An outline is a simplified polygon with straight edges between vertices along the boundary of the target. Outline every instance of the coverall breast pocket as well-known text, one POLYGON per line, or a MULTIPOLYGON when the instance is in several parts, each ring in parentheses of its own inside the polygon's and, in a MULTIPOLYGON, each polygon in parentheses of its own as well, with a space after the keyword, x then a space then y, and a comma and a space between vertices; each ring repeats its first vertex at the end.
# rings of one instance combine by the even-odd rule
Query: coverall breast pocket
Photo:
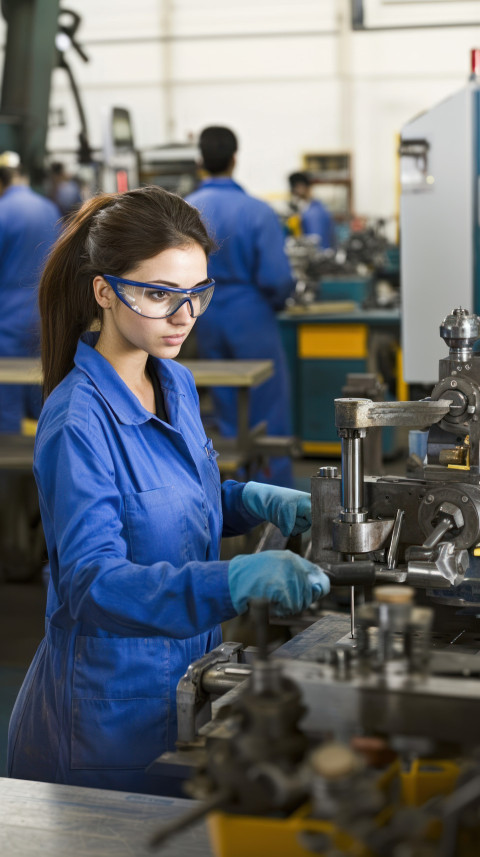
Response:
POLYGON ((168 739, 170 654, 169 641, 163 638, 105 638, 79 636, 76 641, 72 701, 71 769, 143 769, 166 748, 168 739))
POLYGON ((189 559, 187 547, 188 543, 187 522, 184 503, 176 486, 169 485, 139 493, 126 495, 124 499, 126 521, 131 558, 133 562, 146 565, 161 561, 169 562, 175 565, 181 565, 189 559))

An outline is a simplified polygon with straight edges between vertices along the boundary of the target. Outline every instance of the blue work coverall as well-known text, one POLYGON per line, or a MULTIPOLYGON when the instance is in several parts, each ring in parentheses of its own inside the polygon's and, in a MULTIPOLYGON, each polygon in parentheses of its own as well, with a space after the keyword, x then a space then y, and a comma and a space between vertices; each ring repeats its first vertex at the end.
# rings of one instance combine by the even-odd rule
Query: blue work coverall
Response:
POLYGON ((325 249, 333 247, 335 243, 334 224, 332 216, 325 206, 318 200, 312 200, 308 205, 301 213, 301 217, 302 231, 304 235, 319 235, 321 242, 321 247, 325 249))
MULTIPOLYGON (((37 288, 45 260, 60 231, 60 212, 54 203, 23 185, 10 185, 0 197, 0 299, 1 303, 0 324, 0 357, 32 356, 39 353, 40 331, 37 288)), ((41 391, 39 387, 8 385, 0 385, 0 432, 19 433, 23 416, 38 417, 41 406, 41 391)))
POLYGON ((79 342, 74 369, 50 395, 39 419, 34 466, 51 571, 47 603, 46 634, 38 649, 15 704, 9 728, 8 773, 13 777, 102 788, 161 793, 166 789, 161 778, 145 774, 145 767, 176 741, 176 685, 190 664, 222 641, 218 623, 235 615, 229 592, 227 562, 219 560, 220 537, 248 531, 259 522, 244 509, 242 498, 243 484, 231 481, 221 484, 215 455, 201 423, 196 389, 190 372, 172 360, 154 360, 164 397, 168 424, 146 411, 110 365, 92 346, 98 334, 85 334, 79 342))
MULTIPOLYGON (((284 250, 284 236, 277 216, 267 203, 249 196, 233 179, 224 177, 205 180, 196 191, 187 197, 187 201, 199 210, 208 230, 218 245, 218 250, 209 257, 208 275, 216 280, 216 288, 208 311, 197 320, 196 329, 199 356, 208 359, 270 359, 274 361, 274 376, 251 392, 250 426, 266 420, 268 434, 283 436, 291 435, 291 413, 288 368, 274 311, 281 310, 294 285, 287 257, 284 250)), ((225 436, 233 437, 237 432, 237 393, 234 388, 216 388, 211 390, 219 431, 225 436)), ((270 459, 270 474, 255 474, 255 479, 293 488, 292 462, 286 457, 270 459)))

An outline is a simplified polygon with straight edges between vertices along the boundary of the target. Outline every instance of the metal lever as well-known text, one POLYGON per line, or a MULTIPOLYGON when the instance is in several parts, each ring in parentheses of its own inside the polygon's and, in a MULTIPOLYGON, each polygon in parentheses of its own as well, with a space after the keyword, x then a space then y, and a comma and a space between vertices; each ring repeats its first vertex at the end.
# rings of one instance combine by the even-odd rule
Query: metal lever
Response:
POLYGON ((393 570, 397 564, 399 542, 400 534, 404 516, 404 510, 398 508, 396 515, 390 544, 387 557, 387 567, 389 570, 393 570))
POLYGON ((431 534, 425 540, 422 547, 428 549, 435 547, 442 539, 446 532, 454 527, 454 522, 450 516, 443 516, 431 534))
POLYGON ((211 811, 221 808, 227 804, 231 797, 229 791, 221 791, 213 794, 208 798, 195 805, 188 811, 177 818, 163 824, 150 838, 148 844, 151 849, 155 849, 160 847, 170 838, 174 835, 181 832, 200 820, 211 811))

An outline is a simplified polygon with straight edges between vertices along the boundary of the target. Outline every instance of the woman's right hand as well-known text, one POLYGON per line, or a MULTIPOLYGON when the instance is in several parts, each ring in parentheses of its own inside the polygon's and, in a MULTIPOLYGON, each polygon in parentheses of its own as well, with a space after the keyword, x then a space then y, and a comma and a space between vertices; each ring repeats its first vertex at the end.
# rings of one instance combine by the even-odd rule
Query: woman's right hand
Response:
POLYGON ((231 597, 234 608, 240 614, 246 611, 250 600, 257 598, 265 598, 271 603, 272 611, 276 616, 284 616, 298 613, 310 606, 312 602, 327 594, 331 588, 328 576, 318 566, 290 551, 270 550, 251 555, 239 555, 230 561, 228 579, 231 597))

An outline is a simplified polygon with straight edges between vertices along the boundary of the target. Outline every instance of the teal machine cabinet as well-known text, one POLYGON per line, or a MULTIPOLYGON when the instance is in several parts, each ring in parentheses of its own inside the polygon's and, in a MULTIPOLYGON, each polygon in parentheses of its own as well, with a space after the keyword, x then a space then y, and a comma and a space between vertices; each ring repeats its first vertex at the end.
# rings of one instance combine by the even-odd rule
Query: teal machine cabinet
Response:
POLYGON ((401 350, 399 346, 400 332, 400 314, 398 309, 361 311, 360 307, 349 312, 331 314, 302 312, 295 309, 279 314, 278 319, 290 369, 292 393, 292 417, 294 434, 300 441, 304 454, 341 456, 341 445, 335 427, 334 399, 340 397, 348 373, 379 372, 378 355, 381 348, 391 348, 395 363, 396 399, 408 399, 408 392, 402 380, 401 350))

